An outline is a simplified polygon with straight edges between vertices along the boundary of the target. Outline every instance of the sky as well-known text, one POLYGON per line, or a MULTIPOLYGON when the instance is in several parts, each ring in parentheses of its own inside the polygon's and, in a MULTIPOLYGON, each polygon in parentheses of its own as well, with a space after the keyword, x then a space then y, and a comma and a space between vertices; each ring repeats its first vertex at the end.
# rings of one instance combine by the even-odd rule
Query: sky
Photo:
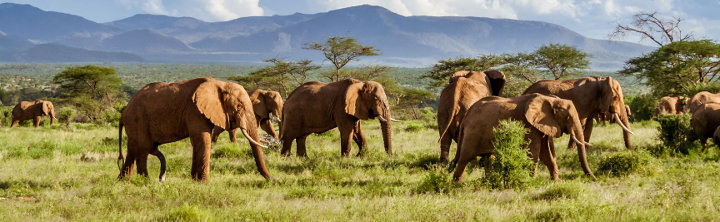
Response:
MULTIPOLYGON (((158 14, 174 16, 188 16, 211 22, 232 20, 236 18, 250 16, 288 15, 296 12, 310 14, 364 4, 378 5, 405 16, 427 15, 432 16, 470 16, 542 21, 564 26, 585 36, 598 39, 607 39, 617 23, 628 24, 634 14, 641 12, 656 11, 662 16, 682 18, 681 28, 685 31, 690 31, 696 39, 707 39, 720 40, 720 0, 9 0, 4 2, 29 4, 47 11, 55 11, 78 15, 97 22, 107 22, 122 19, 137 14, 158 14)), ((641 41, 638 36, 625 36, 622 40, 652 45, 648 40, 641 41)))

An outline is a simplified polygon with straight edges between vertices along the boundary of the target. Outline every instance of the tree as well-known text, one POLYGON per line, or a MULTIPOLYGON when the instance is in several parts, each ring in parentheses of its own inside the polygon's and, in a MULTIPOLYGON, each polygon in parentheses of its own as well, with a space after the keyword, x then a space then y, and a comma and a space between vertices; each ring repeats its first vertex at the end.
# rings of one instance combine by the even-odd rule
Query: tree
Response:
POLYGON ((53 77, 53 82, 59 85, 60 97, 77 107, 86 114, 89 118, 94 120, 98 118, 102 112, 111 107, 113 103, 123 100, 126 94, 122 91, 123 87, 122 80, 118 78, 114 68, 90 65, 74 67, 67 68, 53 77))
POLYGON ((274 90, 280 92, 283 97, 287 97, 289 91, 302 84, 305 83, 306 80, 310 71, 321 68, 317 65, 311 65, 311 60, 302 60, 295 62, 288 62, 278 58, 270 58, 263 61, 273 63, 273 66, 268 66, 252 72, 246 76, 236 76, 230 77, 227 79, 235 81, 249 88, 261 88, 274 90))
POLYGON ((480 71, 484 71, 500 65, 504 64, 502 57, 490 54, 491 55, 484 55, 477 58, 461 57, 461 58, 441 60, 436 64, 432 68, 427 74, 422 76, 422 78, 427 78, 432 80, 430 85, 435 88, 444 86, 448 83, 450 78, 455 72, 463 70, 480 71))
POLYGON ((720 70, 720 61, 717 56, 720 55, 720 44, 714 42, 710 40, 701 40, 699 41, 681 41, 669 43, 650 53, 639 57, 633 58, 626 62, 624 69, 619 72, 624 75, 634 75, 646 80, 645 84, 651 87, 656 95, 686 95, 691 92, 696 91, 696 87, 718 82, 720 70))
POLYGON ((331 37, 327 39, 325 43, 310 42, 305 44, 303 49, 318 50, 322 51, 326 59, 328 59, 335 67, 335 72, 333 76, 330 77, 331 81, 337 81, 341 79, 340 69, 346 65, 351 61, 358 60, 360 56, 377 56, 379 51, 372 46, 364 46, 358 43, 354 38, 341 36, 337 37, 331 37))
POLYGON ((536 58, 534 53, 524 53, 521 52, 513 54, 505 54, 501 55, 503 63, 506 64, 500 69, 505 73, 515 76, 519 79, 527 80, 530 84, 534 83, 543 78, 539 76, 540 72, 539 70, 535 69, 534 62, 536 58))
POLYGON ((542 46, 534 52, 534 64, 536 67, 543 68, 550 72, 553 76, 555 80, 577 73, 579 69, 583 69, 588 68, 589 62, 587 59, 587 54, 579 50, 574 47, 561 44, 551 44, 542 46))
POLYGON ((610 35, 610 39, 615 38, 622 37, 628 34, 639 34, 642 40, 649 39, 659 46, 678 41, 684 41, 692 38, 692 33, 683 34, 680 24, 683 19, 675 17, 669 18, 662 18, 657 12, 653 11, 651 12, 642 12, 634 15, 632 23, 627 25, 617 24, 615 30, 610 35))

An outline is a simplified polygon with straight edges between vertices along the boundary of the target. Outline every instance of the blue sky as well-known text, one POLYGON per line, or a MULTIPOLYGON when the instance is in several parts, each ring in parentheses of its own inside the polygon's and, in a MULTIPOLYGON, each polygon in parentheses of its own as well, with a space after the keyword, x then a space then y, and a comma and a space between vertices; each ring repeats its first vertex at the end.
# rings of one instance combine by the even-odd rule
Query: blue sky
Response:
MULTIPOLYGON (((558 24, 592 38, 605 39, 618 22, 627 23, 636 12, 655 10, 663 15, 683 18, 683 30, 693 32, 695 37, 699 39, 708 38, 720 41, 720 0, 10 0, 6 2, 30 4, 45 10, 75 14, 97 22, 106 22, 120 19, 141 13, 194 17, 206 21, 224 21, 247 16, 301 13, 315 13, 362 4, 379 5, 404 16, 420 15, 443 16, 471 16, 543 21, 558 24)), ((627 35, 624 40, 638 42, 639 38, 627 35)), ((641 42, 650 46, 650 42, 641 42)))

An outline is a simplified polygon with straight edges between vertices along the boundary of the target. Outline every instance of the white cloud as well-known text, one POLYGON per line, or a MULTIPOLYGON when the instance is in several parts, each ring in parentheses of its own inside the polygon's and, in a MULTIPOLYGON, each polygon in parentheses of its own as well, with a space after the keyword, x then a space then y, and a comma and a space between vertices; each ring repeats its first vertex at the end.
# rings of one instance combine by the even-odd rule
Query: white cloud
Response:
POLYGON ((234 19, 240 17, 263 15, 264 11, 259 5, 259 0, 175 0, 171 1, 165 0, 118 0, 126 7, 140 10, 146 13, 167 15, 174 16, 189 16, 208 21, 224 21, 234 19))

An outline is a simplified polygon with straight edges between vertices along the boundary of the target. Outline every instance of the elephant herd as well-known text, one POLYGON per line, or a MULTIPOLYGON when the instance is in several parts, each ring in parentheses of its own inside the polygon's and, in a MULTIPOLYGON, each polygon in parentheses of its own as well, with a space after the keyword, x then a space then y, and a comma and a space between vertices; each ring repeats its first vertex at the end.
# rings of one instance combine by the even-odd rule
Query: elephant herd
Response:
MULTIPOLYGON (((258 170, 264 178, 272 178, 266 167, 263 151, 265 141, 260 139, 258 128, 262 128, 274 140, 282 143, 281 156, 290 156, 292 142, 296 141, 296 156, 307 157, 306 140, 308 135, 338 128, 340 135, 340 155, 347 158, 351 152, 351 139, 359 146, 357 156, 361 156, 367 143, 359 120, 379 119, 385 151, 392 156, 391 127, 392 117, 387 97, 382 85, 378 82, 347 79, 329 83, 308 82, 298 87, 284 101, 278 92, 262 90, 246 91, 242 85, 206 77, 176 82, 157 82, 146 85, 132 97, 123 111, 119 123, 119 178, 131 176, 135 167, 138 174, 148 176, 147 159, 150 153, 161 161, 159 181, 164 181, 166 166, 165 157, 158 147, 163 144, 177 141, 189 137, 193 148, 191 174, 194 180, 208 182, 211 146, 221 132, 228 131, 232 141, 236 142, 235 133, 238 129, 248 141, 258 170), (123 158, 122 149, 123 127, 127 135, 127 154, 123 158), (271 120, 279 121, 279 135, 272 129, 271 120)), ((588 77, 566 80, 542 80, 531 85, 519 96, 511 98, 501 97, 506 80, 501 70, 461 71, 454 73, 439 97, 437 115, 441 162, 449 163, 455 181, 460 181, 467 164, 478 157, 485 161, 486 169, 493 157, 493 129, 501 120, 510 119, 522 122, 527 130, 528 154, 536 165, 540 162, 547 166, 552 180, 559 180, 553 139, 568 133, 570 138, 568 148, 576 148, 580 165, 587 176, 594 178, 586 157, 586 152, 593 129, 594 119, 610 119, 621 127, 625 147, 632 149, 629 124, 630 109, 624 104, 624 97, 620 83, 611 77, 588 77), (453 140, 458 144, 454 159, 449 161, 449 149, 453 140)), ((704 135, 703 142, 714 135, 716 140, 720 140, 720 95, 702 92, 689 99, 664 97, 655 113, 679 113, 689 110, 693 115, 692 123, 699 135, 704 135)), ((55 118, 52 102, 40 101, 22 102, 13 109, 13 125, 20 121, 33 119, 36 127, 42 114, 55 118)))

